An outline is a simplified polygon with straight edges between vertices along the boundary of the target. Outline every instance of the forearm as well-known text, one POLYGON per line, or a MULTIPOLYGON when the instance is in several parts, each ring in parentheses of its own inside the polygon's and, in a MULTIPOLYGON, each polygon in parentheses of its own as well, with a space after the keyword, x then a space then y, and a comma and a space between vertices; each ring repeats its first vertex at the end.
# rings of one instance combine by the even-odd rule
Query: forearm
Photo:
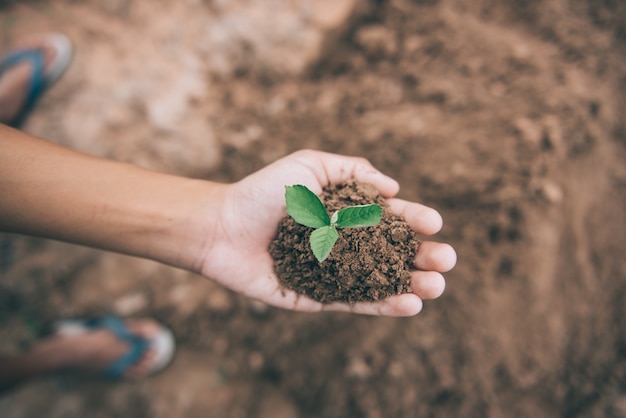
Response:
POLYGON ((148 258, 196 271, 199 267, 197 257, 211 240, 210 222, 198 222, 202 217, 215 218, 224 186, 213 183, 157 173, 126 164, 82 154, 0 125, 0 230, 52 238, 148 258))

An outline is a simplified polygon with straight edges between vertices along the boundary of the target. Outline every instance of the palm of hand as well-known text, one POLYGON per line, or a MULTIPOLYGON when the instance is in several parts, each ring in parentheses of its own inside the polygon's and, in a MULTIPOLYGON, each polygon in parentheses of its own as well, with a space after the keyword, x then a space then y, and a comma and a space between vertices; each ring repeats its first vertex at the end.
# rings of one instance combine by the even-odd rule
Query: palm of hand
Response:
MULTIPOLYGON (((339 183, 351 178, 374 184, 384 197, 390 197, 397 193, 398 187, 396 182, 377 171, 366 160, 310 151, 299 151, 272 164, 231 186, 226 190, 219 223, 213 245, 204 262, 202 273, 231 289, 274 306, 301 311, 335 310, 384 315, 413 315, 421 310, 423 297, 413 294, 398 295, 381 302, 350 305, 344 304, 332 304, 324 305, 281 287, 274 272, 273 260, 269 252, 269 246, 277 231, 278 222, 286 215, 284 195, 284 185, 304 184, 317 194, 329 183, 339 183)), ((400 210, 403 202, 397 202, 400 210)))

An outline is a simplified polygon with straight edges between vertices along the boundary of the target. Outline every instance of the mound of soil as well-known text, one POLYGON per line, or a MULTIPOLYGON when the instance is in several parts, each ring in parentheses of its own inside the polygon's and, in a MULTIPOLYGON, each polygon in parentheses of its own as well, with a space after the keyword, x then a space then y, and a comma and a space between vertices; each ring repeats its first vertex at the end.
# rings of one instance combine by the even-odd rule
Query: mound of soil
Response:
POLYGON ((63 376, 33 381, 0 396, 1 418, 30 418, 70 416, 154 418, 187 417, 311 418, 326 417, 402 418, 425 417, 626 417, 626 40, 626 0, 407 0, 191 1, 167 2, 167 14, 151 0, 0 0, 4 50, 40 32, 61 30, 71 38, 77 52, 70 71, 45 95, 25 127, 29 132, 78 150, 150 168, 227 183, 236 182, 293 151, 311 149, 366 158, 401 185, 400 198, 424 204, 442 213, 443 229, 431 239, 452 244, 460 260, 446 276, 446 292, 414 318, 384 318, 329 312, 308 315, 269 307, 183 271, 136 258, 12 234, 0 234, 0 278, 0 353, 17 353, 39 340, 40 332, 59 318, 106 314, 154 317, 169 325, 177 336, 177 358, 166 372, 140 382, 101 382, 63 376), (333 31, 320 29, 347 3, 356 6, 333 31))
POLYGON ((411 292, 409 269, 414 267, 413 263, 419 242, 414 233, 404 220, 390 211, 385 201, 371 185, 352 181, 341 185, 331 185, 323 190, 321 198, 330 214, 347 206, 376 203, 384 207, 381 221, 375 226, 363 228, 338 228, 339 238, 328 258, 322 264, 315 258, 309 244, 309 239, 312 229, 301 225, 288 216, 280 222, 277 236, 270 246, 270 251, 275 261, 275 269, 281 283, 285 287, 324 303, 343 302, 375 301, 397 294, 411 292))

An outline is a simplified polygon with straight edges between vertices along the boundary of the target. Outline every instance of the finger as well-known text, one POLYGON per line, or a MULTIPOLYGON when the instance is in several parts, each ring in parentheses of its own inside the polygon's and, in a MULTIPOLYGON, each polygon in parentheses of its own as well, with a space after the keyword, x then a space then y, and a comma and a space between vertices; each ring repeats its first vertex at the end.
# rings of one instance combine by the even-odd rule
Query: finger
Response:
POLYGON ((269 302, 276 307, 304 312, 334 311, 377 316, 403 317, 416 315, 422 310, 423 304, 422 300, 414 293, 408 294, 396 295, 384 300, 375 302, 362 302, 353 304, 341 303, 336 303, 324 304, 315 301, 306 296, 298 295, 291 291, 283 291, 280 300, 275 298, 269 302))
POLYGON ((415 271, 411 273, 411 286, 415 294, 423 300, 435 299, 442 295, 445 289, 445 279, 440 273, 433 271, 415 271))
POLYGON ((392 212, 403 218, 416 233, 430 235, 437 233, 442 228, 443 222, 441 215, 435 210, 429 207, 419 204, 400 199, 389 199, 388 203, 392 212))
POLYGON ((417 269, 426 271, 430 270, 440 272, 446 272, 450 270, 455 266, 457 259, 456 251, 448 244, 429 241, 420 242, 415 260, 415 265, 417 269))
POLYGON ((392 296, 382 301, 372 302, 362 302, 351 305, 339 303, 324 305, 322 310, 327 311, 340 311, 366 315, 400 317, 413 316, 417 314, 422 310, 423 304, 422 300, 416 294, 403 294, 392 296))
POLYGON ((388 198, 396 195, 399 190, 399 184, 392 178, 383 174, 378 170, 366 159, 358 157, 351 157, 316 151, 308 150, 304 150, 293 153, 293 157, 297 159, 315 172, 318 180, 322 185, 337 183, 342 183, 348 180, 353 179, 360 182, 372 184, 379 192, 384 197, 388 198))

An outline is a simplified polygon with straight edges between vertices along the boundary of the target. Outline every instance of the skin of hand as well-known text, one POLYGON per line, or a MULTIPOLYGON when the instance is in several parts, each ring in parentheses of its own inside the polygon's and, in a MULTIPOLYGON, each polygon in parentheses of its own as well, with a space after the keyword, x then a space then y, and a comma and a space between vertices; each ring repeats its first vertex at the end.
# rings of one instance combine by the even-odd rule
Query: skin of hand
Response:
POLYGON ((376 170, 364 159, 305 150, 290 155, 233 184, 224 184, 159 173, 116 161, 90 156, 0 125, 0 230, 55 239, 150 259, 202 274, 233 290, 275 306, 301 311, 333 310, 385 316, 408 316, 417 314, 422 308, 422 300, 439 297, 446 286, 442 274, 456 264, 456 254, 450 245, 426 241, 421 243, 415 262, 418 270, 412 273, 413 294, 398 295, 376 303, 322 305, 308 298, 283 289, 273 271, 273 263, 268 247, 276 232, 280 219, 286 215, 284 185, 303 184, 319 194, 324 186, 352 179, 373 184, 387 200, 392 210, 403 218, 419 235, 435 234, 442 226, 442 218, 434 209, 394 198, 399 188, 398 183, 376 170))
POLYGON ((347 157, 316 151, 304 150, 296 152, 273 163, 238 182, 222 188, 218 216, 212 216, 213 222, 210 239, 204 247, 202 259, 198 261, 200 273, 235 291, 275 306, 298 311, 349 311, 362 314, 392 316, 410 316, 421 312, 424 299, 434 299, 441 295, 445 287, 445 281, 441 273, 452 269, 456 262, 456 254, 451 245, 427 241, 422 242, 416 257, 417 270, 411 273, 414 293, 394 296, 383 301, 350 305, 341 303, 323 304, 280 286, 273 268, 273 260, 268 250, 270 243, 276 234, 278 223, 286 214, 284 185, 303 184, 319 195, 324 187, 332 183, 341 183, 350 179, 373 184, 388 202, 393 212, 403 217, 418 234, 432 235, 442 228, 442 219, 438 212, 422 205, 394 198, 400 189, 398 183, 377 170, 365 159, 354 157, 347 157))

